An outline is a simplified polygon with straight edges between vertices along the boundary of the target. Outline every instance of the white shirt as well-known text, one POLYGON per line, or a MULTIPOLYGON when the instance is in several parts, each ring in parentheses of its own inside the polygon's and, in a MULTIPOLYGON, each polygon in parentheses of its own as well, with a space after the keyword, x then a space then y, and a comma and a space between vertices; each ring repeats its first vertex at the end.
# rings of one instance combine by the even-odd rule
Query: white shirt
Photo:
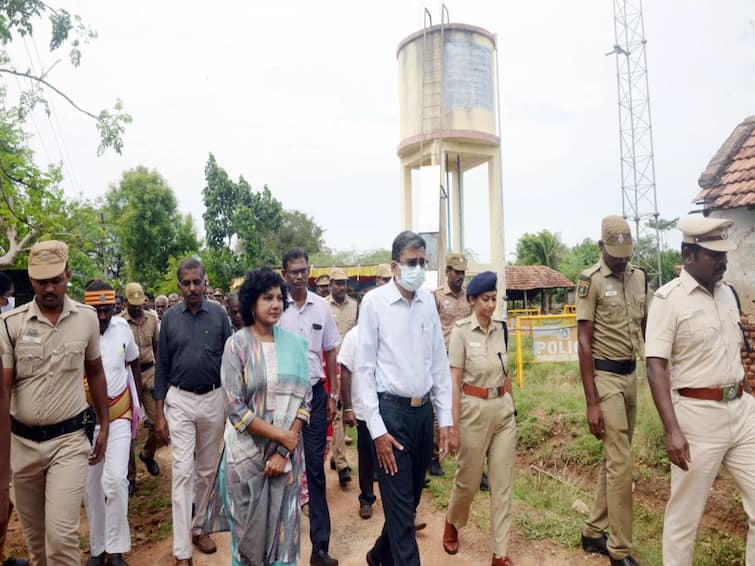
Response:
POLYGON ((127 321, 123 318, 114 316, 104 334, 100 335, 100 345, 102 362, 106 379, 108 397, 112 398, 121 394, 128 384, 128 375, 126 367, 126 363, 136 360, 140 354, 127 321))
POLYGON ((348 331, 343 339, 337 359, 338 363, 347 368, 351 373, 351 393, 352 409, 357 419, 364 420, 364 413, 362 403, 359 394, 360 391, 356 389, 355 384, 359 379, 357 369, 357 352, 359 336, 358 329, 358 324, 348 331))
POLYGON ((434 299, 427 291, 417 290, 411 302, 403 298, 395 281, 369 292, 363 299, 360 311, 357 356, 357 370, 359 377, 353 387, 363 407, 364 419, 374 440, 388 431, 379 412, 378 391, 404 397, 421 397, 431 391, 439 426, 446 427, 452 425, 451 404, 451 380, 445 344, 434 299))

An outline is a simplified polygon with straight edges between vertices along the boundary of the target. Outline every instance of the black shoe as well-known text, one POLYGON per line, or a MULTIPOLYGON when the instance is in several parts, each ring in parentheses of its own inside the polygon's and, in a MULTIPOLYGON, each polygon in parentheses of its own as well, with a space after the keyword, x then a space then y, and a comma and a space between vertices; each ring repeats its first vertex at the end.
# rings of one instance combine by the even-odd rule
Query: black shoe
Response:
POLYGON ((128 493, 129 497, 134 496, 136 492, 136 481, 134 480, 130 480, 129 482, 128 489, 128 493))
POLYGON ((351 481, 350 468, 346 467, 348 468, 344 468, 338 472, 340 486, 343 487, 347 485, 351 481))
POLYGON ((123 558, 121 553, 111 554, 107 562, 107 566, 128 566, 127 562, 123 558))
POLYGON ((630 554, 621 559, 610 558, 611 566, 639 566, 639 564, 630 554))
POLYGON ((594 553, 609 556, 607 545, 607 537, 604 533, 601 537, 593 538, 581 535, 581 543, 582 547, 585 552, 594 553))
POLYGON ((29 566, 29 561, 25 559, 15 558, 11 557, 6 560, 3 564, 3 566, 29 566))
POLYGON ((106 554, 107 553, 103 552, 101 554, 88 558, 84 566, 105 566, 106 554))
POLYGON ((310 566, 338 566, 338 561, 330 556, 327 551, 321 549, 317 553, 312 555, 310 561, 310 566))
POLYGON ((480 491, 486 492, 489 491, 489 485, 488 474, 484 472, 483 472, 481 477, 480 484, 480 491))
POLYGON ((372 548, 367 552, 366 557, 366 561, 368 565, 369 566, 381 566, 381 563, 375 554, 374 548, 372 548))
POLYGON ((444 476, 445 472, 440 463, 437 459, 433 459, 430 464, 428 470, 431 476, 444 476))
POLYGON ((141 451, 138 457, 144 463, 149 474, 153 476, 157 476, 160 474, 160 470, 159 466, 156 461, 152 458, 146 458, 141 451))

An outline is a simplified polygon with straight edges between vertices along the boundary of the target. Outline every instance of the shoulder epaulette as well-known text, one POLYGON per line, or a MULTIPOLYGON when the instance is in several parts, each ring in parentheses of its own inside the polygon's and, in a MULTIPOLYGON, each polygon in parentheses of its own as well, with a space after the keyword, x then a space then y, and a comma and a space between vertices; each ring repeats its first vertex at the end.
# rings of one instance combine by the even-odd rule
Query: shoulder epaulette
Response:
POLYGON ((663 299, 667 298, 670 293, 677 287, 678 287, 681 281, 678 277, 665 284, 656 291, 655 290, 654 296, 663 299))
POLYGON ((640 271, 643 272, 645 293, 647 294, 648 288, 648 279, 646 270, 643 268, 635 266, 635 269, 640 271))
POLYGON ((460 327, 471 324, 471 319, 468 317, 455 321, 455 326, 460 327))

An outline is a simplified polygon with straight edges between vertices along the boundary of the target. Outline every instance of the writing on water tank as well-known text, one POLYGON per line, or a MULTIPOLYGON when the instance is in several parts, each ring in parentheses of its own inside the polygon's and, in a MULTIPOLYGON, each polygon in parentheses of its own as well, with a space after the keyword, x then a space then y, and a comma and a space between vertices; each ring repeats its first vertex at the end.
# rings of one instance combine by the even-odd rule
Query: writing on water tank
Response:
POLYGON ((493 57, 491 49, 476 42, 464 40, 446 41, 444 48, 443 89, 443 108, 447 109, 460 107, 471 108, 481 108, 492 112, 494 108, 493 57))

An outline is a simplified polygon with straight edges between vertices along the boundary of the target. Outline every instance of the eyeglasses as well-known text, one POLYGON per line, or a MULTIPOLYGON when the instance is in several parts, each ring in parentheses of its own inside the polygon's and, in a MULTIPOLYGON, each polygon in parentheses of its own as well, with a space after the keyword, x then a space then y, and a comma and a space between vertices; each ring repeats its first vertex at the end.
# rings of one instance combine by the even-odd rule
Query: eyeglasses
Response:
POLYGON ((308 273, 309 269, 308 267, 296 270, 287 270, 286 273, 291 276, 293 277, 304 276, 308 273))
POLYGON ((427 263, 425 258, 412 258, 412 259, 396 262, 401 265, 405 265, 410 267, 414 267, 419 266, 425 269, 427 263))

